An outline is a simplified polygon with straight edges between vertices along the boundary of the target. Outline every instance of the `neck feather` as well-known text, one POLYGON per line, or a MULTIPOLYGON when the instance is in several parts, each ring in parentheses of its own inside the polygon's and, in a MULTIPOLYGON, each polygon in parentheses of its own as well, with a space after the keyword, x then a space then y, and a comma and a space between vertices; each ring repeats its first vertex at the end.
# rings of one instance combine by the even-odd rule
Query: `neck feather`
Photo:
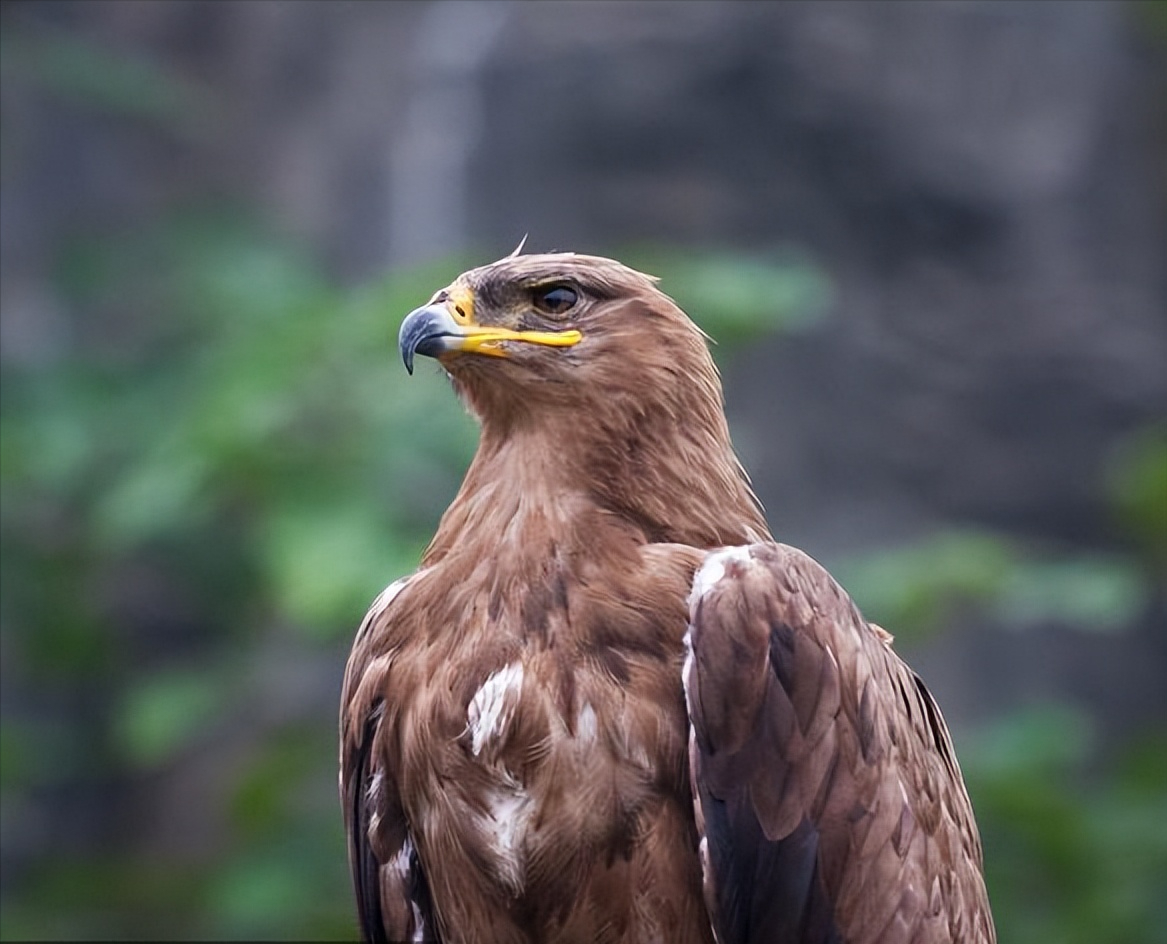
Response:
POLYGON ((761 509, 734 454, 718 396, 709 409, 695 412, 672 403, 667 410, 647 408, 638 412, 589 410, 586 403, 572 410, 548 410, 517 424, 511 416, 501 429, 485 418, 479 447, 456 498, 443 517, 423 563, 434 563, 464 541, 501 545, 518 541, 525 546, 502 551, 507 554, 538 551, 541 535, 583 530, 577 537, 586 547, 590 532, 635 534, 640 543, 680 543, 704 549, 769 539, 768 529, 761 509))

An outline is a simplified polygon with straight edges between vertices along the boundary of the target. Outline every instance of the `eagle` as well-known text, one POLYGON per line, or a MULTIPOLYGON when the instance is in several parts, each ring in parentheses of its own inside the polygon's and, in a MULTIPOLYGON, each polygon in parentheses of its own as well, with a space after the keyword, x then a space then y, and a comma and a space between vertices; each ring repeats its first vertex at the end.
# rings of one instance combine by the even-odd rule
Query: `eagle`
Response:
POLYGON ((343 682, 340 731, 340 791, 361 932, 367 941, 803 944, 992 943, 995 935, 983 877, 981 843, 948 730, 930 692, 821 565, 796 548, 775 542, 730 440, 719 377, 704 334, 650 277, 614 260, 573 253, 515 254, 463 274, 402 321, 398 347, 410 374, 417 355, 435 358, 480 426, 478 451, 415 572, 389 585, 373 602, 356 635, 343 682))

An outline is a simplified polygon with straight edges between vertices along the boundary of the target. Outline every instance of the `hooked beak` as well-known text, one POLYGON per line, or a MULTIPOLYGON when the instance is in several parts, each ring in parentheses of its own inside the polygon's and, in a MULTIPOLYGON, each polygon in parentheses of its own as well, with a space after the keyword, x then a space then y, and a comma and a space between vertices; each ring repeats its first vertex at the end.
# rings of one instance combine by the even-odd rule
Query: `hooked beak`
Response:
POLYGON ((444 354, 456 352, 504 357, 508 354, 500 344, 504 341, 517 341, 555 347, 569 347, 582 340, 582 334, 575 329, 558 332, 530 331, 515 331, 502 327, 486 326, 459 322, 446 304, 438 303, 425 306, 410 313, 402 323, 399 334, 399 348, 406 370, 412 375, 414 355, 419 354, 437 358, 444 354))
POLYGON ((411 312, 402 323, 399 333, 399 350, 408 373, 412 375, 414 355, 419 353, 431 357, 437 357, 446 351, 457 350, 461 337, 462 326, 455 321, 445 305, 438 304, 422 307, 411 312))

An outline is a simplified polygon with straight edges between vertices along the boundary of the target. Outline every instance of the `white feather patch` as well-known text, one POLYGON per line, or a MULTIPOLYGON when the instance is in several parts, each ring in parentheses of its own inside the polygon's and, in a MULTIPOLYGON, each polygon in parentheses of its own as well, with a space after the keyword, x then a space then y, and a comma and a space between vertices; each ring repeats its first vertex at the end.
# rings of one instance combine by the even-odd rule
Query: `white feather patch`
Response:
POLYGON ((368 831, 370 837, 377 833, 380 823, 380 814, 379 809, 382 802, 382 792, 384 785, 384 773, 379 769, 374 772, 366 791, 365 800, 366 805, 371 808, 368 831))
POLYGON ((742 564, 747 564, 752 560, 751 547, 750 545, 723 548, 709 553, 695 575, 689 601, 691 614, 701 598, 711 591, 716 584, 724 577, 728 564, 735 561, 742 564))
POLYGON ((690 689, 690 679, 694 661, 691 635, 692 629, 691 624, 684 634, 683 641, 685 656, 681 676, 687 712, 691 719, 694 707, 690 689))
POLYGON ((735 562, 744 566, 752 562, 751 545, 725 547, 709 553, 696 573, 688 600, 689 612, 689 623, 683 638, 685 654, 681 677, 687 708, 691 716, 694 708, 690 686, 690 678, 693 670, 694 662, 692 637, 693 627, 692 623, 701 600, 714 589, 719 582, 724 578, 729 565, 735 562))
MULTIPOLYGON (((407 888, 410 884, 413 863, 414 847, 411 839, 407 836, 399 851, 385 864, 384 868, 407 888)), ((430 931, 426 924, 418 903, 414 898, 410 897, 409 901, 413 922, 413 931, 410 942, 423 942, 431 939, 430 931)))
POLYGON ((411 858, 414 852, 414 848, 411 839, 407 836, 399 851, 386 863, 385 868, 396 878, 401 881, 405 881, 409 879, 411 868, 411 858))
POLYGON ((488 741, 499 736, 509 722, 521 692, 523 680, 523 666, 519 661, 508 665, 492 674, 475 694, 468 707, 468 726, 471 737, 471 747, 474 755, 478 757, 488 741))
POLYGON ((523 847, 531 810, 529 795, 517 784, 512 781, 498 787, 488 795, 489 813, 484 820, 484 829, 490 840, 491 847, 496 854, 499 874, 516 890, 521 886, 523 875, 523 847))
POLYGON ((597 717, 594 709, 590 702, 585 701, 577 715, 576 724, 576 738, 583 744, 589 744, 595 741, 597 733, 597 717))

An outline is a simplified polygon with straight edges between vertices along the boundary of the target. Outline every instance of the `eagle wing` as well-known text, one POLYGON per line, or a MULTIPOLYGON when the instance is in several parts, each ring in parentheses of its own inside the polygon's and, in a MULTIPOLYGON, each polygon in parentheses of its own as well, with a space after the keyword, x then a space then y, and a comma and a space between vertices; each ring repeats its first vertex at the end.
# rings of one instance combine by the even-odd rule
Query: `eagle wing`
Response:
POLYGON ((946 726, 923 682, 891 651, 889 635, 864 621, 855 606, 821 566, 798 550, 775 543, 713 551, 698 571, 691 596, 684 683, 690 719, 690 769, 707 905, 720 944, 800 942, 866 944, 893 942, 991 944, 995 938, 981 871, 980 841, 946 726))
POLYGON ((384 707, 378 695, 390 658, 372 649, 390 614, 390 604, 409 581, 408 577, 388 587, 373 604, 360 627, 346 673, 341 714, 340 792, 362 940, 376 944, 399 941, 440 942, 427 882, 397 789, 393 771, 384 768, 385 751, 377 749, 384 707))

